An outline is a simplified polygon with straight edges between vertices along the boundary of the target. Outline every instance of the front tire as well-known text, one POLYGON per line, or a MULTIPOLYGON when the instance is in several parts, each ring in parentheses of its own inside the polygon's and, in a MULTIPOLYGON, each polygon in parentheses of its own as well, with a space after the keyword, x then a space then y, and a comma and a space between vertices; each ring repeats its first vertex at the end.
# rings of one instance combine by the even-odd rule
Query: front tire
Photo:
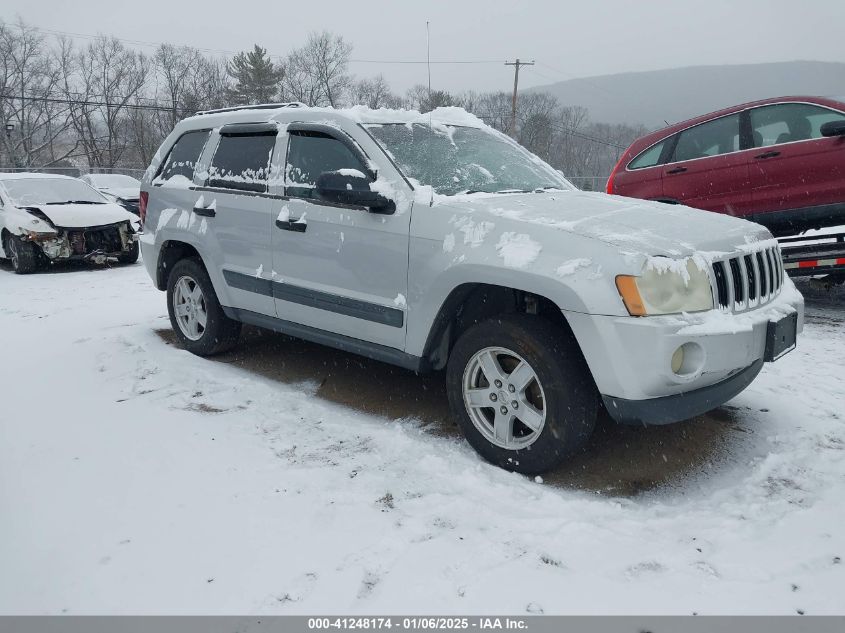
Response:
POLYGON ((39 247, 30 242, 26 242, 14 235, 9 235, 6 239, 5 250, 11 261, 14 272, 18 274, 30 274, 38 271, 40 267, 41 259, 43 255, 40 251, 39 247))
POLYGON ((133 264, 137 262, 139 257, 139 243, 136 241, 132 241, 129 250, 120 254, 118 258, 119 263, 124 264, 133 264))
POLYGON ((471 327, 459 338, 450 355, 447 370, 447 389, 450 406, 468 441, 483 458, 500 467, 525 474, 543 473, 559 465, 583 446, 591 434, 598 414, 598 395, 590 373, 572 333, 541 317, 519 314, 496 317, 471 327))
POLYGON ((173 267, 168 278, 167 287, 167 299, 169 316, 174 331, 182 347, 191 352, 200 356, 210 356, 227 351, 237 344, 242 323, 228 318, 221 307, 208 274, 200 260, 191 258, 178 261, 173 267))

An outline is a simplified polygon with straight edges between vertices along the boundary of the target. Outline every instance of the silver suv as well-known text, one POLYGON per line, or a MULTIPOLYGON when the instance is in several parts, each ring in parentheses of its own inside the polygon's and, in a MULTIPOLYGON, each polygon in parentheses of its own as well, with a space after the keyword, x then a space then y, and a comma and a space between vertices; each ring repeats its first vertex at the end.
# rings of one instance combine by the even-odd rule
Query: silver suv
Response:
POLYGON ((310 108, 297 104, 275 104, 200 113, 179 123, 163 144, 143 179, 140 208, 145 227, 140 239, 145 266, 158 288, 166 291, 171 323, 183 347, 199 355, 217 354, 236 344, 242 323, 257 325, 421 372, 445 369, 450 405, 470 444, 491 463, 527 474, 551 469, 585 444, 602 406, 620 423, 664 424, 691 418, 733 398, 753 380, 764 364, 792 350, 803 323, 803 299, 784 272, 777 243, 765 228, 742 220, 686 208, 579 191, 547 164, 461 109, 447 108, 424 114, 402 111, 310 108))

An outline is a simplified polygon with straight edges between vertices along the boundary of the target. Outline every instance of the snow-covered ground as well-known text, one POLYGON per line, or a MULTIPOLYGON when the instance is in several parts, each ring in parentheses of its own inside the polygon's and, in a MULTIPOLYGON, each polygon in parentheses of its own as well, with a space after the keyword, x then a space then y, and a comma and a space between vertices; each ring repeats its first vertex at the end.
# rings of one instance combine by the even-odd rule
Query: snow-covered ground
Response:
POLYGON ((845 297, 812 305, 799 349, 766 369, 747 391, 711 416, 667 429, 603 429, 589 452, 543 482, 502 471, 481 462, 449 425, 414 418, 443 417, 438 376, 423 378, 269 335, 247 332, 242 351, 213 361, 195 357, 169 344, 164 299, 139 265, 109 270, 69 269, 24 278, 0 266, 0 613, 536 613, 844 613, 845 605, 845 388, 845 297))

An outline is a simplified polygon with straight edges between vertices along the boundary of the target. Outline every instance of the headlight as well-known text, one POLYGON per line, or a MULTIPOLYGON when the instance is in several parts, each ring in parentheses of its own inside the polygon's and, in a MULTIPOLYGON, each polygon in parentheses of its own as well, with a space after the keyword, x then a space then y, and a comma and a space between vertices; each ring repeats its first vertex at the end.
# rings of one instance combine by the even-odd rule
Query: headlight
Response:
POLYGON ((55 231, 47 232, 35 231, 24 229, 21 238, 27 241, 41 242, 53 239, 57 237, 57 233, 55 231))
POLYGON ((713 308, 713 299, 709 276, 706 269, 697 261, 692 258, 681 260, 674 260, 666 258, 653 258, 640 276, 621 275, 616 277, 616 284, 628 312, 635 316, 654 315, 705 311, 713 308))

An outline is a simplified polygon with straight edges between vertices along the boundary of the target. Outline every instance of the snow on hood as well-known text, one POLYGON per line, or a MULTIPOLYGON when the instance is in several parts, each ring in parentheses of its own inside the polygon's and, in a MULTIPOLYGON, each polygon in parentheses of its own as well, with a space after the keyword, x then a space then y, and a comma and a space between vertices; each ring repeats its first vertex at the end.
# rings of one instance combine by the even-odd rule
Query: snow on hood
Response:
POLYGON ((127 200, 138 200, 140 196, 140 187, 101 187, 97 189, 101 192, 127 200))
POLYGON ((105 204, 74 204, 52 205, 26 205, 30 208, 36 208, 43 212, 56 227, 65 228, 81 228, 113 224, 127 221, 138 220, 135 216, 116 203, 107 203, 105 204))
MULTIPOLYGON (((685 257, 697 253, 721 254, 747 249, 749 244, 772 239, 771 234, 762 226, 726 215, 681 206, 614 196, 602 193, 573 190, 544 193, 456 196, 451 200, 443 199, 442 204, 487 219, 502 218, 544 229, 555 229, 592 238, 617 246, 623 252, 674 257, 685 257)), ((542 231, 537 231, 536 236, 544 235, 542 231)))

